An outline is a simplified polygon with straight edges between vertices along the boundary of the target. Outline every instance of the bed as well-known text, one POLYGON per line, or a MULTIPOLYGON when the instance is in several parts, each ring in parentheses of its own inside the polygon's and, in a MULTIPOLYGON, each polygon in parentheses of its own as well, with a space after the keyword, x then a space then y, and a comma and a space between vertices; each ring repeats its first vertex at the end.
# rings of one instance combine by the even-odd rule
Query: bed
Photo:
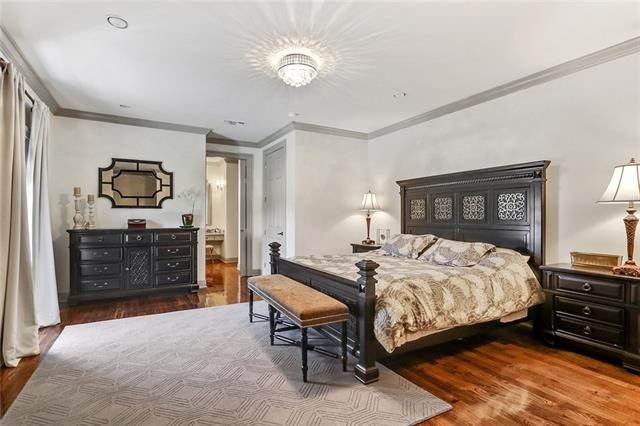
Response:
MULTIPOLYGON (((540 279, 540 266, 544 263, 545 191, 547 161, 533 162, 398 181, 401 203, 401 232, 407 234, 432 234, 449 240, 486 242, 527 257, 529 267, 536 278, 540 279)), ((386 279, 395 266, 376 253, 330 258, 296 258, 288 260, 280 257, 279 243, 270 243, 271 272, 283 274, 332 296, 348 306, 351 314, 349 325, 349 347, 358 360, 354 373, 357 379, 366 384, 374 382, 378 379, 376 360, 466 337, 518 322, 536 319, 538 305, 514 312, 515 316, 507 316, 463 326, 455 326, 418 336, 400 336, 400 340, 390 343, 375 335, 377 269, 383 264, 379 278, 386 279), (347 272, 344 262, 354 262, 353 272, 347 272)), ((322 331, 338 341, 340 331, 329 327, 322 331)))

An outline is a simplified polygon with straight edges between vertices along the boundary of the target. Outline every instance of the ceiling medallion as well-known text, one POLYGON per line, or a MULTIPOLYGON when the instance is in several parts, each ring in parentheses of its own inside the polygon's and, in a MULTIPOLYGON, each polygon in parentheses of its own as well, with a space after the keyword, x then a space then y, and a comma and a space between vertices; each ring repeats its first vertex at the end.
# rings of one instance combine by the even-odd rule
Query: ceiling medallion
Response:
POLYGON ((318 66, 316 61, 311 56, 300 53, 291 53, 282 57, 278 63, 277 68, 278 76, 287 84, 294 87, 300 87, 309 84, 318 74, 318 66))

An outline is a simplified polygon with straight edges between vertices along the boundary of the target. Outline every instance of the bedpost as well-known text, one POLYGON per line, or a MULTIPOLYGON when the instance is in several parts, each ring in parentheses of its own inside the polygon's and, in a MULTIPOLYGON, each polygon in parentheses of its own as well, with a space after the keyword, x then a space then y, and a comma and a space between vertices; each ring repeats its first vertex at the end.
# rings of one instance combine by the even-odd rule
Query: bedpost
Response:
POLYGON ((269 244, 270 250, 270 256, 271 274, 276 274, 278 273, 278 269, 277 260, 279 259, 280 255, 280 250, 281 244, 277 242, 272 242, 269 244))
POLYGON ((358 363, 355 368, 355 377, 364 384, 369 384, 378 380, 379 374, 378 368, 375 365, 375 351, 376 349, 374 331, 375 301, 375 285, 377 281, 374 277, 377 274, 375 270, 380 265, 375 262, 370 260, 362 260, 355 265, 359 268, 358 274, 361 276, 357 279, 358 287, 358 330, 359 356, 358 363))

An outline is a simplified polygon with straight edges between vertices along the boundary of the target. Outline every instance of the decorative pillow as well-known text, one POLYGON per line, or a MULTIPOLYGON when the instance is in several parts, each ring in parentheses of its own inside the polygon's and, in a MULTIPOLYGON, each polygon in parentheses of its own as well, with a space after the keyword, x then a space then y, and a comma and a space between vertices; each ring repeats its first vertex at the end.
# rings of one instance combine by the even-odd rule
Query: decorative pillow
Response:
POLYGON ((430 234, 421 235, 403 234, 396 234, 389 239, 388 242, 383 245, 380 250, 382 254, 400 257, 405 257, 417 259, 427 248, 437 240, 437 236, 430 234))
POLYGON ((442 239, 438 239, 435 243, 422 254, 419 259, 438 264, 448 266, 460 266, 464 267, 476 265, 484 255, 490 251, 494 250, 495 246, 491 244, 479 242, 465 242, 442 239))

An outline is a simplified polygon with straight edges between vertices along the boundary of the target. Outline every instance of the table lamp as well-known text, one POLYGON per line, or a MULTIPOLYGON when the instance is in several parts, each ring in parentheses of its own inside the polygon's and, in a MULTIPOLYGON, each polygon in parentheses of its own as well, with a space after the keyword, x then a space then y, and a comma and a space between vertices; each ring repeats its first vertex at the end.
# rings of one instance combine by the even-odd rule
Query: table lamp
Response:
POLYGON ((628 258, 624 264, 613 268, 613 273, 615 274, 640 277, 640 269, 633 259, 635 233, 638 222, 638 218, 635 216, 636 210, 634 206, 634 202, 640 202, 640 165, 632 158, 628 164, 615 166, 612 177, 608 186, 598 203, 628 203, 627 215, 623 220, 625 225, 627 240, 627 254, 628 258))
POLYGON ((361 205, 360 210, 367 212, 366 218, 367 232, 367 238, 361 243, 371 245, 375 243, 370 237, 371 213, 377 211, 381 210, 376 198, 376 195, 369 190, 366 194, 365 192, 361 205))

